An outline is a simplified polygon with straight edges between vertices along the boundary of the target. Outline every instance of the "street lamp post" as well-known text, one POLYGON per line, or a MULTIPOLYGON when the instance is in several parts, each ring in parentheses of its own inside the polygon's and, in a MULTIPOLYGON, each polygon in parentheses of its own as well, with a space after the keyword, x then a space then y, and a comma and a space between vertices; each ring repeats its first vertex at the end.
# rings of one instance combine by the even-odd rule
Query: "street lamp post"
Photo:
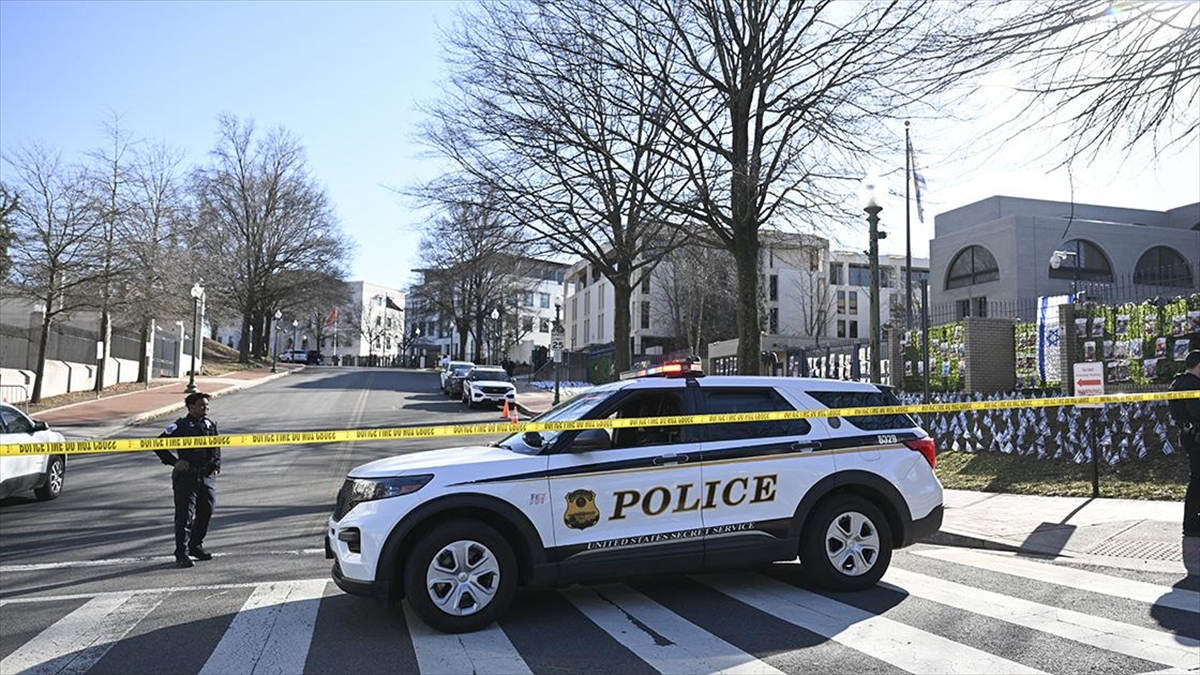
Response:
POLYGON ((880 383, 880 355, 881 329, 879 293, 880 289, 878 240, 885 237, 885 233, 879 232, 879 214, 882 210, 876 195, 876 191, 881 182, 877 176, 868 176, 863 182, 864 196, 864 210, 867 214, 869 226, 869 249, 868 253, 870 270, 869 308, 870 336, 869 340, 871 379, 873 383, 880 383))
POLYGON ((272 366, 271 373, 277 373, 278 344, 278 334, 280 329, 279 322, 282 317, 282 312, 279 310, 275 310, 274 316, 273 351, 272 366))
POLYGON ((200 301, 204 294, 204 288, 198 280, 190 290, 190 294, 193 299, 193 339, 191 367, 189 370, 189 380, 188 384, 185 388, 185 392, 190 394, 197 391, 195 380, 198 356, 200 338, 199 313, 200 301))
POLYGON ((500 315, 497 309, 493 308, 490 315, 493 322, 492 331, 492 346, 489 360, 493 362, 498 362, 495 358, 496 354, 499 350, 498 343, 498 323, 500 315))
MULTIPOLYGON (((298 347, 298 320, 294 319, 292 323, 293 330, 293 334, 292 351, 294 352, 298 347)), ((294 353, 293 356, 294 359, 294 353)))
POLYGON ((554 360, 555 385, 554 392, 553 405, 557 406, 560 401, 560 388, 561 376, 560 372, 563 348, 558 340, 563 333, 560 318, 560 314, 562 302, 562 296, 558 295, 555 298, 555 316, 552 334, 552 339, 555 341, 552 345, 552 356, 554 360))
POLYGON ((413 367, 418 367, 419 360, 417 356, 419 353, 419 348, 417 344, 420 340, 421 330, 419 326, 414 328, 414 339, 412 347, 413 357, 413 367))

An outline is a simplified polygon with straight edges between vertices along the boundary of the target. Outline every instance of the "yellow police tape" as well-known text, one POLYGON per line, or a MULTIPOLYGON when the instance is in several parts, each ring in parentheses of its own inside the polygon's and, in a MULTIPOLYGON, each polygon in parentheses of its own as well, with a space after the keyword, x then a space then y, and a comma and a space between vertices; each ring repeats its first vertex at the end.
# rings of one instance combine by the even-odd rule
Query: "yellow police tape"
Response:
POLYGON ((199 447, 310 444, 368 441, 422 439, 456 436, 503 434, 533 431, 566 431, 654 426, 694 425, 910 413, 951 413, 963 411, 1110 404, 1177 399, 1200 398, 1200 391, 1133 393, 1092 396, 1019 399, 968 402, 747 413, 710 414, 618 419, 445 425, 372 429, 243 434, 195 437, 67 441, 60 443, 24 443, 0 445, 0 456, 35 454, 87 454, 182 449, 199 447))

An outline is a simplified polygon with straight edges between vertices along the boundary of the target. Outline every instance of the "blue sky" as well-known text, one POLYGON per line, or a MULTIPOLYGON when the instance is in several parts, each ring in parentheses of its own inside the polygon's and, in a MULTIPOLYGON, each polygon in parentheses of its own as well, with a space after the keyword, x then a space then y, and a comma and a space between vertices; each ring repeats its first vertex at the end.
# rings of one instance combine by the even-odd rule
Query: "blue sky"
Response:
MULTIPOLYGON (((0 152, 36 140, 75 160, 104 141, 100 125, 115 112, 136 137, 164 141, 185 150, 189 164, 201 163, 216 138, 216 116, 224 111, 255 120, 260 128, 283 126, 300 138, 307 150, 311 172, 327 187, 346 232, 358 243, 350 277, 403 288, 415 263, 418 235, 414 228, 426 216, 386 186, 402 186, 437 170, 413 139, 420 116, 415 103, 436 97, 442 72, 438 25, 449 26, 455 18, 455 2, 86 2, 1 0, 0 5, 0 152)), ((996 194, 1067 201, 1073 195, 1066 171, 1051 172, 1054 157, 1039 158, 1049 141, 1032 133, 1013 143, 984 135, 990 124, 982 118, 972 123, 913 123, 913 138, 928 184, 925 225, 914 224, 914 255, 925 255, 935 213, 996 194)), ((1194 144, 1167 155, 1122 157, 1114 153, 1073 169, 1073 193, 1077 202, 1159 209, 1200 201, 1200 147, 1194 144)), ((899 234, 904 227, 899 202, 885 205, 884 226, 899 234)), ((862 233, 847 233, 834 247, 862 248, 862 233)), ((884 252, 903 252, 903 235, 885 239, 884 252)), ((990 110, 996 103, 980 99, 979 110, 990 110)), ((891 189, 903 191, 902 181, 892 181, 891 189)), ((903 167, 902 155, 891 163, 903 167)))

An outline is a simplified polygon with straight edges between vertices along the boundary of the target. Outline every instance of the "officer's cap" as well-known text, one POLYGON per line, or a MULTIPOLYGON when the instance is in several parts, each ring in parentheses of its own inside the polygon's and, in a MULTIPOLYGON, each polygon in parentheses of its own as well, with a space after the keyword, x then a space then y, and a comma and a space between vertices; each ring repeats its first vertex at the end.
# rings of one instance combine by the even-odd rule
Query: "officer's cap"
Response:
POLYGON ((1187 354, 1184 361, 1185 369, 1191 369, 1200 363, 1200 349, 1192 349, 1187 354))

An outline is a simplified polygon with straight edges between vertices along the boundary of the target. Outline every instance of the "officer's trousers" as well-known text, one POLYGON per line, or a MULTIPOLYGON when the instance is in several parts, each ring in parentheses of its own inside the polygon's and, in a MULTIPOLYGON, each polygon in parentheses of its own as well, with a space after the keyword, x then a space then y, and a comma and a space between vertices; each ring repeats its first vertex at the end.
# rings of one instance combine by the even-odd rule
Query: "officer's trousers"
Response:
POLYGON ((206 476, 191 472, 182 472, 173 475, 175 543, 175 556, 180 557, 186 556, 188 552, 201 546, 206 535, 216 502, 216 474, 210 474, 206 476))

